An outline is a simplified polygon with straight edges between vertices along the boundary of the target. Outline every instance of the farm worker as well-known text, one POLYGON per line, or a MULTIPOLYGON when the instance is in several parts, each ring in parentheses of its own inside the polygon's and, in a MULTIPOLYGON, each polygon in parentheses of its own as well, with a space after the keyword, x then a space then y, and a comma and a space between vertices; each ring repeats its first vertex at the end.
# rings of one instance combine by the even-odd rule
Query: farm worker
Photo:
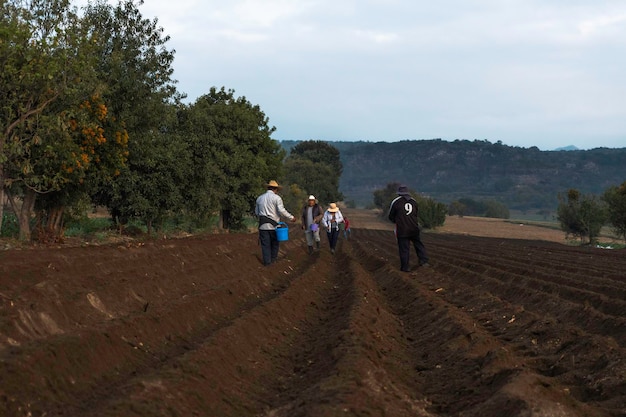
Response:
POLYGON ((337 203, 331 203, 329 207, 324 214, 322 221, 323 224, 326 229, 330 247, 331 253, 334 254, 336 247, 339 234, 339 224, 343 222, 343 218, 342 214, 336 204, 337 203))
POLYGON ((303 207, 301 215, 302 219, 302 229, 304 230, 309 254, 313 253, 313 246, 314 241, 318 250, 320 246, 319 224, 324 213, 322 207, 318 204, 314 195, 310 195, 307 200, 307 204, 303 207))
POLYGON ((396 224, 395 233, 397 238, 400 260, 401 271, 410 272, 409 264, 410 246, 412 242, 419 259, 419 266, 428 266, 428 256, 425 248, 420 238, 420 230, 418 222, 418 205, 416 201, 410 194, 408 187, 405 185, 400 185, 397 191, 398 196, 391 202, 388 216, 389 220, 396 224))
POLYGON ((350 224, 350 222, 348 218, 346 217, 344 217, 344 232, 343 232, 345 240, 346 239, 348 239, 351 233, 350 224))
POLYGON ((293 223, 297 219, 285 209, 282 198, 278 194, 279 189, 282 188, 275 180, 271 180, 267 185, 267 192, 259 196, 256 201, 255 212, 259 219, 259 239, 261 246, 263 263, 266 267, 277 261, 279 250, 279 242, 277 238, 276 229, 281 216, 290 219, 293 223))

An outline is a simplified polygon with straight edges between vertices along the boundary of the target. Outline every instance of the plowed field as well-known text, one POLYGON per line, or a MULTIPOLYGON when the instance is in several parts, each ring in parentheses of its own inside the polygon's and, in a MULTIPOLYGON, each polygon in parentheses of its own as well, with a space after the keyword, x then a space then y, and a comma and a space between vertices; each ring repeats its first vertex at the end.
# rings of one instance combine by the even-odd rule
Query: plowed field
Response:
POLYGON ((0 251, 0 416, 277 416, 626 416, 626 257, 623 251, 572 247, 552 242, 425 232, 423 240, 430 253, 431 267, 419 269, 412 253, 413 272, 400 273, 396 242, 390 231, 360 228, 355 224, 350 240, 342 239, 333 257, 322 235, 322 250, 308 256, 300 230, 290 230, 290 241, 282 244, 279 263, 263 268, 256 235, 223 235, 108 246, 0 251))

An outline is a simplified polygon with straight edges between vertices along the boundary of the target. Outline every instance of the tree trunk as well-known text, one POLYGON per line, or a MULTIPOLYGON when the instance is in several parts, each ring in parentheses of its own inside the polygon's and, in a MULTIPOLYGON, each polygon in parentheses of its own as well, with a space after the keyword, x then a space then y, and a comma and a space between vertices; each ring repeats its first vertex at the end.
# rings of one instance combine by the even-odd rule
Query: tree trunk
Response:
POLYGON ((53 207, 41 212, 38 216, 37 227, 37 239, 43 243, 49 243, 62 242, 63 238, 63 224, 62 220, 65 207, 63 205, 58 207, 53 207))
POLYGON ((31 238, 31 233, 30 222, 37 194, 32 190, 27 188, 25 191, 23 201, 21 206, 19 209, 12 194, 7 189, 7 194, 11 207, 18 218, 19 228, 19 239, 23 241, 29 241, 31 238))
POLYGON ((228 230, 229 229, 230 221, 230 210, 228 210, 224 209, 220 211, 220 228, 224 230, 228 230))
POLYGON ((4 182, 3 167, 1 163, 0 166, 0 237, 1 235, 4 216, 5 194, 5 187, 4 182))

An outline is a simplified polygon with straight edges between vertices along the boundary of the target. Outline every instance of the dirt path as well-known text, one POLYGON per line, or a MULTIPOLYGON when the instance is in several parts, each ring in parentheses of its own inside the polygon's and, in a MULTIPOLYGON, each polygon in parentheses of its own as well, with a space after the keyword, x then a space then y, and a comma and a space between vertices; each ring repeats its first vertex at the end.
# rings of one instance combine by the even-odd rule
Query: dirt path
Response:
POLYGON ((417 268, 409 274, 398 271, 397 246, 383 222, 380 230, 355 227, 351 240, 342 240, 335 256, 324 247, 310 257, 304 249, 302 231, 292 229, 290 241, 282 245, 280 263, 267 268, 260 265, 255 235, 224 235, 123 246, 0 252, 0 415, 7 416, 459 416, 626 416, 626 258, 623 251, 576 248, 549 242, 430 233, 423 236, 432 258, 432 268, 417 268))

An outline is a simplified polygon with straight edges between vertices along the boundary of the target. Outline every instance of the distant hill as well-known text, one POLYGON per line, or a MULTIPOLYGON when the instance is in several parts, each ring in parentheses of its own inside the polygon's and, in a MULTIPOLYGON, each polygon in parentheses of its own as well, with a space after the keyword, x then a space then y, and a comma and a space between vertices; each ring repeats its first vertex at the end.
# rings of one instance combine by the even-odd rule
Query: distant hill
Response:
MULTIPOLYGON (((599 148, 590 150, 566 151, 541 151, 536 147, 522 148, 484 141, 457 140, 452 142, 434 139, 396 142, 328 142, 339 149, 344 169, 340 182, 340 189, 348 200, 352 200, 363 206, 371 203, 373 190, 382 188, 390 182, 402 182, 424 194, 446 203, 465 197, 480 199, 497 199, 512 209, 526 210, 535 209, 554 210, 558 203, 557 194, 574 187, 585 193, 601 193, 610 186, 620 184, 626 180, 626 148, 615 149, 599 148)), ((281 143, 287 151, 298 142, 286 141, 281 143)))
POLYGON ((574 151, 579 150, 579 148, 573 145, 568 145, 568 146, 557 148, 556 147, 555 151, 574 151))

